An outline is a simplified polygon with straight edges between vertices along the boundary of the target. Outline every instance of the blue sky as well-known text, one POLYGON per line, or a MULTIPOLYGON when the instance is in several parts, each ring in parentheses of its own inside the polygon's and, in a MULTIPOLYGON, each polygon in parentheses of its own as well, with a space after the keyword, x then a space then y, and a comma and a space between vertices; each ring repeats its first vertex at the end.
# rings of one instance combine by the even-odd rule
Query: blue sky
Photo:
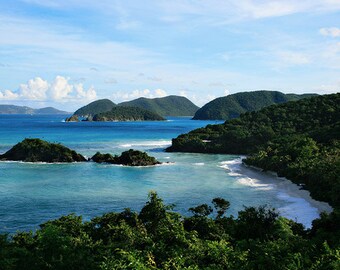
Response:
POLYGON ((264 89, 281 91, 287 93, 303 93, 312 92, 322 94, 338 92, 340 87, 340 0, 208 0, 153 0, 138 1, 134 0, 97 0, 0 0, 0 104, 15 104, 35 107, 52 106, 71 111, 97 98, 108 98, 116 102, 133 99, 141 96, 158 97, 173 94, 186 96, 198 105, 202 105, 214 98, 238 92, 264 89))

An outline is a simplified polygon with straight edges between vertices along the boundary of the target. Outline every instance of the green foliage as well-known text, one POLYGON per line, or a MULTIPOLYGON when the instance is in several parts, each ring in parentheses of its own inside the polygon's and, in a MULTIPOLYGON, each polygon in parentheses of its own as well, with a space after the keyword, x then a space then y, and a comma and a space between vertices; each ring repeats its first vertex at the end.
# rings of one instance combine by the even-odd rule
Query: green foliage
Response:
POLYGON ((252 155, 243 161, 247 164, 264 169, 277 172, 279 176, 284 176, 299 184, 304 184, 314 198, 329 202, 335 207, 339 207, 340 199, 338 195, 340 190, 340 94, 333 94, 308 98, 301 100, 267 107, 255 112, 248 112, 235 119, 230 120, 220 125, 209 125, 204 128, 197 129, 182 135, 172 140, 172 146, 167 151, 237 154, 252 155))
POLYGON ((105 99, 100 99, 102 100, 97 100, 88 104, 89 105, 84 106, 80 108, 76 111, 75 110, 74 115, 86 117, 91 116, 93 116, 100 113, 109 111, 116 106, 111 100, 105 99))
POLYGON ((122 156, 116 156, 118 155, 113 156, 110 154, 102 154, 98 152, 90 159, 94 161, 94 162, 101 163, 122 164, 122 165, 131 166, 147 166, 161 164, 160 162, 155 159, 155 158, 148 155, 147 153, 136 150, 131 149, 127 151, 125 151, 120 155, 122 156))
POLYGON ((274 91, 255 91, 251 92, 242 92, 215 99, 211 101, 198 110, 195 115, 193 119, 196 120, 228 120, 239 117, 242 113, 254 111, 258 110, 270 105, 284 103, 290 101, 297 100, 317 95, 315 94, 306 94, 302 95, 290 94, 284 94, 280 92, 274 91))
POLYGON ((50 163, 57 162, 74 162, 87 161, 83 156, 68 148, 59 144, 51 143, 38 139, 26 139, 21 142, 17 144, 4 154, 0 156, 0 160, 9 160, 31 162, 46 162, 50 163))
POLYGON ((115 106, 117 107, 113 107, 110 111, 108 111, 94 115, 92 120, 95 121, 158 121, 165 120, 164 118, 157 114, 148 110, 136 107, 131 107, 115 106))
MULTIPOLYGON (((119 213, 107 213, 84 223, 80 217, 73 214, 42 224, 35 233, 19 232, 11 237, 0 235, 0 269, 9 270, 72 269, 169 269, 283 269, 339 269, 339 242, 321 239, 326 230, 330 237, 335 237, 339 230, 327 229, 327 221, 337 222, 333 217, 324 215, 311 230, 305 230, 297 223, 278 216, 274 210, 263 207, 249 207, 239 212, 238 218, 219 216, 214 219, 208 217, 206 213, 189 217, 184 217, 172 211, 172 206, 167 206, 155 192, 150 192, 148 200, 139 213, 126 209, 119 213)), ((229 208, 229 203, 222 198, 215 198, 212 202, 218 210, 229 208)), ((209 205, 203 203, 201 209, 208 209, 209 205)))
POLYGON ((156 113, 162 116, 190 116, 194 115, 199 108, 191 102, 191 101, 184 97, 171 95, 166 97, 150 99, 146 98, 140 98, 130 101, 124 102, 117 105, 122 106, 130 106, 137 107, 151 111, 156 113))

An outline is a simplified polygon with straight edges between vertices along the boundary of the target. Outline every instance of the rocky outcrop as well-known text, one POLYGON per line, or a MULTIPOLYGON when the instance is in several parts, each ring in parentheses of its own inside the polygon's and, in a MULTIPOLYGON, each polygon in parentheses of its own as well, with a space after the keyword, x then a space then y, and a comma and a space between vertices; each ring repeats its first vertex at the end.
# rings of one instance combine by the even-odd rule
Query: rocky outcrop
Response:
POLYGON ((79 122, 79 119, 77 115, 72 115, 72 116, 65 119, 66 122, 79 122))
POLYGON ((124 152, 119 156, 115 155, 115 156, 110 155, 112 154, 102 154, 98 151, 91 159, 95 162, 100 163, 104 163, 117 164, 129 166, 147 166, 161 164, 160 162, 155 159, 155 158, 148 155, 147 153, 136 150, 130 149, 130 150, 124 152))

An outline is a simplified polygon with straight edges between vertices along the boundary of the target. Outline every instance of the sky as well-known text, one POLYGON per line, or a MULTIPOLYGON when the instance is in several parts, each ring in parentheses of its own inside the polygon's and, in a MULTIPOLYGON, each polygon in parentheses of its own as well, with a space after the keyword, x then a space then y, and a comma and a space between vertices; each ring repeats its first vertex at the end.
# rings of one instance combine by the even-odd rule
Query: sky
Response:
POLYGON ((35 108, 50 106, 71 111, 96 99, 108 98, 117 103, 143 96, 151 98, 173 95, 185 96, 200 107, 214 98, 243 91, 275 90, 287 93, 312 93, 325 94, 339 92, 340 86, 340 0, 143 0, 0 0, 0 104, 26 105, 35 108))

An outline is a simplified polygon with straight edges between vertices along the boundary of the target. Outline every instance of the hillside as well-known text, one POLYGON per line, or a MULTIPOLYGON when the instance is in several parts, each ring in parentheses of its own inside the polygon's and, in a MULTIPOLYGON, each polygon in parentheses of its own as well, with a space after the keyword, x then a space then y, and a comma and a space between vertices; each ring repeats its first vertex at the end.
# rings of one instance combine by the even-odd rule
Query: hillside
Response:
POLYGON ((53 107, 49 107, 38 109, 34 109, 26 106, 6 105, 0 105, 0 114, 69 114, 69 112, 62 111, 54 108, 53 107))
POLYGON ((150 99, 146 98, 140 98, 130 101, 120 103, 119 106, 132 106, 141 108, 152 111, 162 116, 193 116, 199 108, 189 100, 187 98, 179 96, 172 95, 167 97, 150 99))
POLYGON ((276 91, 254 91, 252 92, 242 92, 218 98, 208 103, 198 110, 195 114, 193 118, 195 120, 227 120, 231 119, 236 118, 242 113, 259 110, 259 109, 275 104, 285 103, 285 102, 298 100, 316 95, 314 94, 305 94, 301 95, 293 94, 284 94, 280 92, 276 91))
POLYGON ((135 107, 129 107, 117 106, 115 107, 114 107, 109 111, 101 113, 94 115, 94 116, 92 120, 95 121, 156 121, 165 120, 163 117, 155 113, 141 108, 135 107))
POLYGON ((80 108, 74 112, 74 115, 81 116, 93 116, 100 113, 109 111, 114 107, 116 106, 111 100, 107 99, 100 99, 102 100, 97 100, 88 104, 89 105, 84 106, 80 108))
POLYGON ((334 206, 340 206, 340 199, 338 195, 340 191, 340 93, 329 95, 312 97, 310 98, 267 107, 257 112, 250 112, 243 114, 239 118, 230 120, 221 125, 209 125, 204 128, 197 129, 186 134, 181 135, 172 141, 172 145, 166 151, 213 153, 236 154, 253 154, 243 162, 250 165, 277 172, 281 176, 285 176, 298 183, 304 183, 314 198, 330 202, 334 206))

